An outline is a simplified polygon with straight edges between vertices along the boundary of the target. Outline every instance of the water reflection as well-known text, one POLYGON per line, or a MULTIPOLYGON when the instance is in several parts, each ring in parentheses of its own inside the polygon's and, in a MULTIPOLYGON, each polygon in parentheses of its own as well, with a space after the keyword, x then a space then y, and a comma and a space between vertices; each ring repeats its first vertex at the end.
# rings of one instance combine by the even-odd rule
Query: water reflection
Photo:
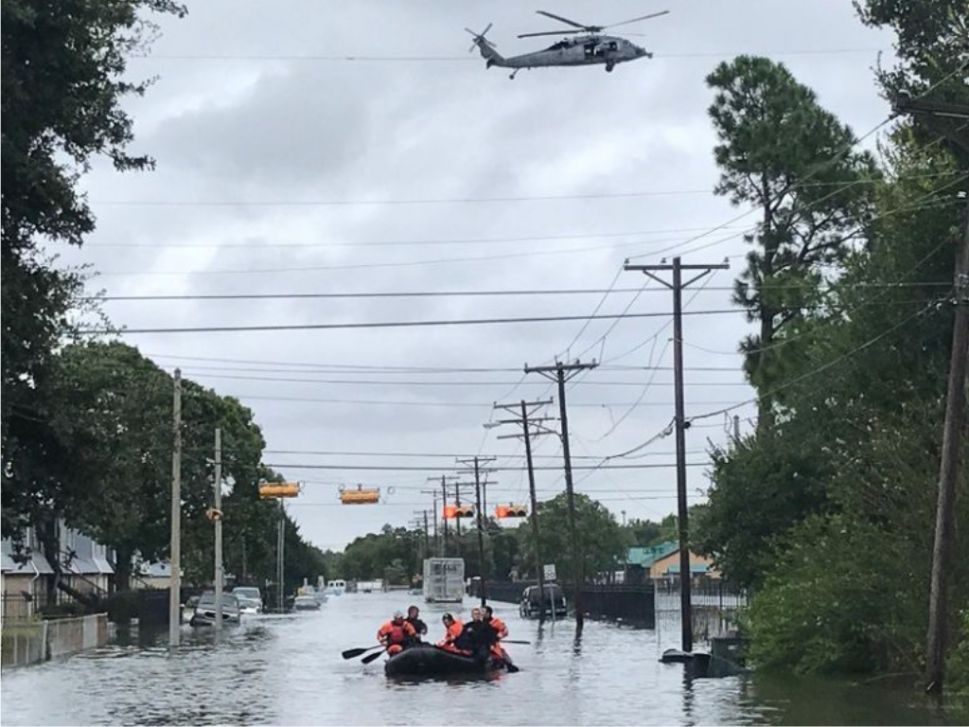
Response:
MULTIPOLYGON (((107 647, 74 658, 3 673, 2 724, 444 724, 640 724, 941 723, 965 720, 969 715, 951 702, 936 712, 909 686, 863 685, 755 676, 693 680, 681 666, 658 663, 663 649, 677 645, 679 628, 645 630, 588 620, 580 636, 571 620, 541 623, 520 620, 512 605, 495 604, 497 613, 509 624, 512 639, 528 640, 532 644, 506 646, 522 672, 481 678, 413 681, 387 680, 381 659, 367 665, 340 657, 341 650, 372 644, 377 627, 402 603, 396 594, 360 594, 331 599, 319 612, 285 616, 256 617, 217 636, 212 630, 184 629, 182 646, 169 655, 164 632, 128 632, 107 647)), ((439 623, 433 616, 444 608, 427 606, 427 623, 439 623)), ((466 619, 471 599, 463 610, 450 608, 466 619)), ((430 640, 441 636, 433 626, 430 640)))

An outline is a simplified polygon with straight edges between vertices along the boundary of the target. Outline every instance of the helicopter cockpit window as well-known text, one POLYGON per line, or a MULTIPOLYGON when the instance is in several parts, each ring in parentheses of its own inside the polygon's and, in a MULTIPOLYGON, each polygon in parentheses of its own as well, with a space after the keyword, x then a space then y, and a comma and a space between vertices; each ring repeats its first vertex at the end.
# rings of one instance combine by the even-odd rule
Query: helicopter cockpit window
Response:
POLYGON ((611 51, 617 51, 618 49, 617 43, 615 41, 611 41, 608 45, 608 49, 611 51))

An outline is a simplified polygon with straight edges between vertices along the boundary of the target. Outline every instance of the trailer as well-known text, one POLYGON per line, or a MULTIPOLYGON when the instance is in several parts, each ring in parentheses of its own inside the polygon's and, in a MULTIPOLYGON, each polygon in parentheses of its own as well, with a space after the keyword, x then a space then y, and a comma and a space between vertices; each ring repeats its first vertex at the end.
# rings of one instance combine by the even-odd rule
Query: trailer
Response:
POLYGON ((423 563, 423 593, 426 603, 461 603, 464 595, 464 560, 460 558, 437 558, 426 558, 423 563))

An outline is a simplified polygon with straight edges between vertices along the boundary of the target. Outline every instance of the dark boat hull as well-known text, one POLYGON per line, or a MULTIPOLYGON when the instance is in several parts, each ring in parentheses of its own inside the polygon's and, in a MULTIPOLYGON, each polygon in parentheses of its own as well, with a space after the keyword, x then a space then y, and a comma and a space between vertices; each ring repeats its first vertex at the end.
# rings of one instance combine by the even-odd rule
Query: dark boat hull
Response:
POLYGON ((490 660, 482 661, 445 650, 432 645, 422 645, 411 647, 388 659, 385 663, 385 675, 392 677, 417 677, 486 674, 493 670, 490 660))

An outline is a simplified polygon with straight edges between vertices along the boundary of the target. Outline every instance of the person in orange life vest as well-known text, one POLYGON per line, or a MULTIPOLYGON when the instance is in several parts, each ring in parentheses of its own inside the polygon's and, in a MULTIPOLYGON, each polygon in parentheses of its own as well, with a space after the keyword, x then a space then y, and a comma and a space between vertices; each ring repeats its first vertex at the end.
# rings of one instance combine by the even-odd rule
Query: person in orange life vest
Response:
POLYGON ((439 647, 452 651, 458 651, 454 643, 461 634, 463 630, 463 626, 462 622, 454 618, 452 614, 447 613, 441 618, 445 628, 445 636, 438 644, 439 647))
POLYGON ((400 611, 396 611, 392 620, 384 624, 377 633, 377 640, 387 647, 387 653, 392 656, 402 651, 406 643, 411 639, 416 638, 416 632, 412 626, 405 620, 403 615, 400 611))
POLYGON ((496 639, 491 648, 492 655, 496 658, 510 662, 508 655, 498 641, 508 636, 508 630, 507 626, 501 619, 494 616, 492 607, 487 605, 483 607, 483 619, 494 631, 496 635, 496 639))

